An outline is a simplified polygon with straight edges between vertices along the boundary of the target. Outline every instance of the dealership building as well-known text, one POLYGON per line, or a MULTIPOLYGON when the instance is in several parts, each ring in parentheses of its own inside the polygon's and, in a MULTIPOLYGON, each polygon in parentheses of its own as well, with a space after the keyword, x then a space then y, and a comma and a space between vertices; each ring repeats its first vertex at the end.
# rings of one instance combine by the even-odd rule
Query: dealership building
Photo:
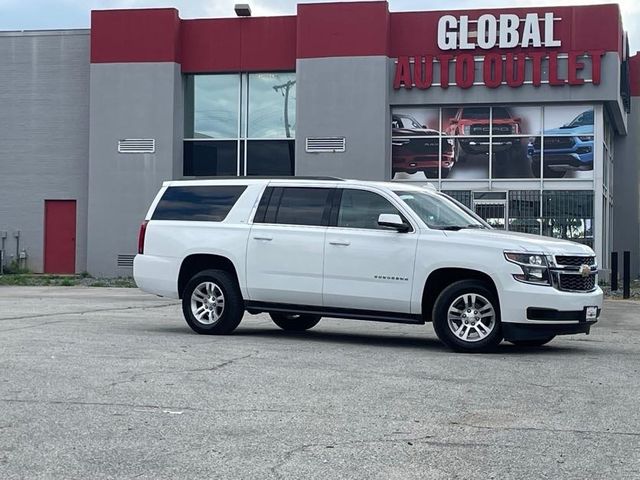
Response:
POLYGON ((618 5, 403 12, 390 12, 386 1, 298 4, 296 16, 181 19, 175 8, 92 11, 90 30, 0 32, 0 240, 6 266, 15 260, 35 272, 66 273, 87 271, 96 276, 131 276, 139 225, 163 181, 206 176, 324 176, 432 184, 477 212, 496 228, 575 240, 593 246, 606 279, 610 251, 631 251, 633 276, 640 268, 640 56, 630 54, 618 5))

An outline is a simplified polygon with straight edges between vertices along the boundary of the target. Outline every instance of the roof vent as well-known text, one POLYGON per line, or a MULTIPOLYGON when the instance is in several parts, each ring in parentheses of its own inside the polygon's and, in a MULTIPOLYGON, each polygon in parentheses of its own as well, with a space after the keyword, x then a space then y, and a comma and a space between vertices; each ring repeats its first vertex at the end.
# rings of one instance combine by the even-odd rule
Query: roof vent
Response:
POLYGON ((346 148, 346 141, 345 137, 306 137, 306 152, 311 153, 329 153, 344 152, 346 148))
POLYGON ((129 254, 119 254, 117 257, 117 266, 121 268, 133 268, 133 266, 135 255, 129 254))
POLYGON ((122 139, 118 141, 118 153, 138 153, 142 154, 149 153, 155 153, 155 139, 122 139))

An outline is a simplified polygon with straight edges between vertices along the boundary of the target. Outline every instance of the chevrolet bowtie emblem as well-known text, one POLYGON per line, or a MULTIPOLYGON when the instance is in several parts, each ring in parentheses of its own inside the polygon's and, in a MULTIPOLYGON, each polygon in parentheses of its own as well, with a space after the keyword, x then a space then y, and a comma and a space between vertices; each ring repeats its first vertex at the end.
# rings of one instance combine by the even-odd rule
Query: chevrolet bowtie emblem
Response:
POLYGON ((585 277, 589 276, 591 272, 591 268, 588 265, 584 264, 582 265, 581 265, 579 269, 579 274, 580 272, 581 276, 585 277))

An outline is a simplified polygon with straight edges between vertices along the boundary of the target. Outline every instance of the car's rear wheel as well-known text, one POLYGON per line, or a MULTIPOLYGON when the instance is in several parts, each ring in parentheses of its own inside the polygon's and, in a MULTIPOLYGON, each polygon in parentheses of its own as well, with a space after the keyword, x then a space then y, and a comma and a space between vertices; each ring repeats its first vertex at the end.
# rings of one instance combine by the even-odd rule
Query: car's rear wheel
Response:
POLYGON ((295 314, 277 313, 273 312, 269 314, 275 324, 284 330, 291 331, 302 331, 307 330, 317 325, 321 318, 319 315, 305 314, 295 314))
POLYGON ((441 341, 456 351, 467 352, 479 352, 492 350, 500 343, 502 339, 498 299, 494 293, 484 282, 477 280, 462 280, 453 283, 444 289, 436 300, 433 311, 433 324, 435 332, 441 341))
POLYGON ((544 338, 540 339, 516 340, 510 340, 509 342, 517 346, 528 347, 536 347, 544 345, 548 343, 556 337, 554 336, 544 338))
POLYGON ((229 334, 239 325, 244 313, 244 304, 240 290, 235 277, 226 271, 218 270, 205 270, 195 275, 187 284, 183 292, 182 303, 183 314, 188 325, 196 332, 202 334, 229 334))

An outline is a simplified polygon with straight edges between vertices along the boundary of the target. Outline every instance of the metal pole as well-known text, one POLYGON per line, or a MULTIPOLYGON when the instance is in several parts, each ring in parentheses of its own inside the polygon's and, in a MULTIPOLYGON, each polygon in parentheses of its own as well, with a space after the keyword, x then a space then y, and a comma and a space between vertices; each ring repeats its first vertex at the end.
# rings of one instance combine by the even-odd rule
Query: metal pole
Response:
POLYGON ((618 291, 618 252, 614 251, 611 254, 611 276, 610 281, 611 287, 611 291, 618 291))
POLYGON ((296 80, 290 80, 285 83, 281 85, 278 85, 271 87, 277 92, 284 89, 283 95, 285 99, 284 104, 284 114, 285 134, 286 138, 291 138, 290 128, 288 116, 288 108, 290 89, 296 84, 296 80))
POLYGON ((623 298, 626 299, 630 298, 630 251, 624 251, 623 254, 623 298))

